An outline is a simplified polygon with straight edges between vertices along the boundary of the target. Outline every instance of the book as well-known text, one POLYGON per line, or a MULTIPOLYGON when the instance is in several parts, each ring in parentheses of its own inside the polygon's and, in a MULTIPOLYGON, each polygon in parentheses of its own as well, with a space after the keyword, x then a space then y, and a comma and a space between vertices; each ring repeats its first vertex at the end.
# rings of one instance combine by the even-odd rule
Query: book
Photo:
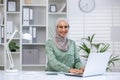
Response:
POLYGON ((1 45, 2 33, 2 28, 1 30, 2 27, 0 25, 0 43, 1 45))
POLYGON ((26 25, 26 8, 23 8, 23 25, 26 25))
POLYGON ((31 9, 29 9, 29 24, 33 24, 33 10, 31 9))
POLYGON ((0 13, 0 26, 4 25, 3 24, 3 19, 4 21, 3 17, 4 17, 2 13, 0 13))
POLYGON ((1 38, 4 38, 4 27, 1 27, 1 38))
POLYGON ((1 18, 0 22, 1 28, 1 42, 2 44, 2 40, 4 37, 4 25, 3 27, 4 23, 4 17, 3 13, 0 13, 1 17, 0 18, 1 18))
POLYGON ((26 8, 26 25, 29 25, 29 18, 30 16, 29 12, 29 8, 26 8))
POLYGON ((30 16, 29 12, 29 8, 23 8, 23 25, 29 25, 29 14, 30 16))
MULTIPOLYGON (((33 34, 32 27, 31 25, 29 28, 29 33, 32 35, 33 34)), ((32 38, 30 41, 29 39, 29 43, 32 43, 32 38)))
POLYGON ((33 36, 32 34, 33 38, 33 43, 36 43, 37 42, 36 37, 37 39, 36 34, 36 27, 33 27, 33 34, 32 32, 33 36))
POLYGON ((2 37, 2 23, 3 17, 1 12, 0 14, 0 44, 2 41, 1 42, 2 37))
POLYGON ((13 22, 11 21, 7 21, 7 25, 6 34, 7 39, 9 39, 11 37, 13 30, 13 22))

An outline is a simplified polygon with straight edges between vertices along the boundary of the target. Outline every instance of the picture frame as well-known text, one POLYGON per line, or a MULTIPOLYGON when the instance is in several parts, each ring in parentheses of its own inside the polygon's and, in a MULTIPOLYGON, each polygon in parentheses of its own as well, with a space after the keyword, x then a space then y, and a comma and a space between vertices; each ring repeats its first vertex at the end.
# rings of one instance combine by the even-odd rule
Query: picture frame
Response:
POLYGON ((50 7, 50 12, 57 12, 57 6, 55 4, 51 4, 50 7))
POLYGON ((14 1, 8 1, 8 3, 7 7, 8 11, 12 11, 15 12, 16 10, 16 2, 14 1))

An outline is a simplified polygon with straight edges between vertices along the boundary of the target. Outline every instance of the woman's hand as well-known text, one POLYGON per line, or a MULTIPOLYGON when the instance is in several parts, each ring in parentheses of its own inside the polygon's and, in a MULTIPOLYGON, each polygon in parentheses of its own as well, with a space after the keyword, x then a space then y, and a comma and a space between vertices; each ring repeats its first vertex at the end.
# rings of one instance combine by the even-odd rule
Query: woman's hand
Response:
POLYGON ((70 69, 69 72, 72 73, 79 73, 79 69, 70 69))
POLYGON ((84 72, 84 68, 80 68, 79 71, 79 73, 83 73, 84 72))
POLYGON ((69 72, 72 73, 80 74, 84 72, 84 69, 82 68, 78 69, 70 69, 69 72))

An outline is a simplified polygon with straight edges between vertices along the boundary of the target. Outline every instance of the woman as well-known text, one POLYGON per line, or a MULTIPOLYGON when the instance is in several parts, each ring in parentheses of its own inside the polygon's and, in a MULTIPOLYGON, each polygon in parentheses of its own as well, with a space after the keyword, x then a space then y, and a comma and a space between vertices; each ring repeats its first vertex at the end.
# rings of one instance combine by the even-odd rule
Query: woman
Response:
POLYGON ((84 69, 81 67, 83 67, 78 54, 75 43, 74 41, 67 38, 67 36, 69 29, 69 25, 66 19, 62 18, 59 18, 56 23, 56 28, 55 26, 56 34, 56 35, 54 39, 50 40, 49 39, 46 43, 46 51, 48 59, 47 67, 46 70, 49 71, 56 71, 63 72, 78 73, 83 73, 84 69))

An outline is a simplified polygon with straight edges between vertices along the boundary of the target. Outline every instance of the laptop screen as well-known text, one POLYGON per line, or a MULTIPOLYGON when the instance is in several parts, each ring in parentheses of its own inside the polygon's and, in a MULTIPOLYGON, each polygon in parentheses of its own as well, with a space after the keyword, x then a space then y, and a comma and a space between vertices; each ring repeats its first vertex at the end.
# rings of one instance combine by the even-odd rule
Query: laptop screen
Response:
POLYGON ((84 70, 83 76, 87 76, 94 75, 104 74, 106 71, 107 66, 111 53, 90 53, 89 57, 88 58, 87 63, 85 67, 85 72, 84 70))
POLYGON ((106 71, 107 66, 109 59, 111 55, 111 53, 90 53, 90 54, 87 61, 84 72, 82 75, 80 74, 69 73, 65 73, 65 75, 74 76, 78 76, 83 77, 92 76, 104 74, 106 71))

